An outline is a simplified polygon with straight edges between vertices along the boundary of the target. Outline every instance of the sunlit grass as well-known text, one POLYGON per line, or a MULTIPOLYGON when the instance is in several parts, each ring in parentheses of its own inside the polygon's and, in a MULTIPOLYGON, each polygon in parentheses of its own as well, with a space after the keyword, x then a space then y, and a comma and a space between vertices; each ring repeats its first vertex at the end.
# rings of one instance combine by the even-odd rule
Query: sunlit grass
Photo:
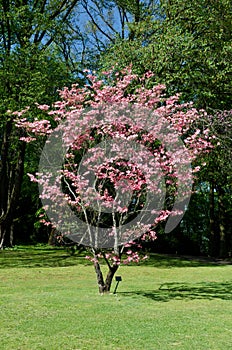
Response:
POLYGON ((82 257, 75 256, 70 257, 64 250, 54 250, 47 247, 34 249, 24 248, 12 251, 0 252, 0 262, 2 267, 0 271, 1 286, 0 301, 0 349, 5 350, 17 349, 22 350, 49 350, 90 349, 167 350, 171 349, 186 350, 230 350, 232 341, 232 265, 214 266, 196 266, 197 262, 182 260, 160 257, 156 259, 156 264, 151 258, 150 265, 120 267, 118 272, 122 277, 117 293, 103 296, 98 295, 93 267, 82 257))

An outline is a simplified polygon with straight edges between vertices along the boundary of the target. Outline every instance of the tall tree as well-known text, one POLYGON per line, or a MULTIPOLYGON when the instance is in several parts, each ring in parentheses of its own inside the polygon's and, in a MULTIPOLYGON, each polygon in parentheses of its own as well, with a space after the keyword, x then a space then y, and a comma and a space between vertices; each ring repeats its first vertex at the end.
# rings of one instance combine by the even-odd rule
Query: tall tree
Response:
POLYGON ((154 84, 158 82, 165 83, 170 94, 180 92, 183 100, 192 100, 197 107, 206 109, 213 115, 210 123, 203 123, 202 128, 210 127, 213 133, 217 135, 217 147, 210 157, 208 170, 203 179, 208 182, 211 189, 209 193, 211 206, 210 231, 209 235, 215 243, 211 245, 217 248, 211 250, 211 254, 218 256, 228 255, 231 250, 231 237, 225 240, 225 232, 231 232, 228 228, 231 223, 231 210, 226 210, 229 203, 228 198, 231 194, 231 119, 232 77, 231 72, 232 50, 232 8, 231 1, 225 0, 214 1, 208 0, 187 2, 182 0, 174 1, 162 0, 156 16, 146 16, 139 23, 134 22, 128 26, 134 30, 133 41, 130 37, 123 39, 117 39, 102 56, 100 67, 105 70, 112 66, 119 70, 132 62, 133 71, 142 74, 147 70, 151 70, 155 75, 154 84), (218 207, 220 201, 220 215, 212 210, 218 207), (228 113, 223 113, 219 110, 228 110, 228 113), (214 224, 219 219, 219 225, 214 224))
POLYGON ((229 109, 231 98, 231 74, 230 65, 232 52, 231 50, 232 14, 231 1, 223 0, 215 2, 209 0, 188 2, 179 0, 174 2, 170 1, 162 1, 159 9, 151 15, 141 15, 141 21, 130 23, 129 27, 134 33, 132 41, 130 35, 124 39, 119 38, 102 56, 101 64, 104 69, 117 65, 119 69, 132 63, 133 70, 141 74, 148 70, 153 71, 156 75, 156 82, 165 82, 170 92, 182 92, 183 99, 195 101, 201 108, 229 109))
POLYGON ((67 22, 79 0, 68 1, 48 0, 31 1, 23 0, 16 1, 0 0, 0 76, 1 80, 0 91, 0 111, 1 115, 0 126, 0 242, 0 248, 12 242, 13 228, 15 213, 19 197, 23 174, 26 146, 17 140, 21 134, 14 126, 12 118, 7 111, 13 111, 33 105, 35 101, 43 103, 51 102, 55 98, 56 90, 69 80, 69 69, 61 55, 61 49, 57 55, 59 39, 68 29, 67 22))
POLYGON ((81 40, 78 41, 79 50, 82 52, 81 59, 83 66, 92 69, 98 67, 98 61, 101 53, 105 52, 109 45, 114 45, 118 38, 123 39, 130 37, 131 41, 135 36, 134 28, 130 28, 130 24, 134 22, 137 23, 141 21, 146 16, 156 12, 155 9, 157 8, 159 1, 125 0, 113 0, 109 1, 105 0, 80 0, 76 11, 76 15, 72 23, 73 30, 78 33, 81 40), (83 28, 80 35, 79 28, 83 28))

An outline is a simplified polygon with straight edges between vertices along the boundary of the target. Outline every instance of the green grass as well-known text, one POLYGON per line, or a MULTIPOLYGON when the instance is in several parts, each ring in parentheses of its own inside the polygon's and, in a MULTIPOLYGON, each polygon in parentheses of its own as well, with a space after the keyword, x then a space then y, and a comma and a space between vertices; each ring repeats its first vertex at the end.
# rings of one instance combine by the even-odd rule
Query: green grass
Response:
POLYGON ((232 265, 222 265, 189 259, 180 259, 172 257, 157 256, 144 265, 120 267, 118 272, 122 277, 117 293, 103 296, 98 295, 93 266, 84 260, 84 254, 69 256, 65 250, 41 246, 36 248, 24 247, 0 252, 0 278, 1 282, 0 305, 0 350, 7 350, 70 350, 78 349, 85 350, 111 350, 115 349, 132 350, 222 350, 232 349, 232 265))

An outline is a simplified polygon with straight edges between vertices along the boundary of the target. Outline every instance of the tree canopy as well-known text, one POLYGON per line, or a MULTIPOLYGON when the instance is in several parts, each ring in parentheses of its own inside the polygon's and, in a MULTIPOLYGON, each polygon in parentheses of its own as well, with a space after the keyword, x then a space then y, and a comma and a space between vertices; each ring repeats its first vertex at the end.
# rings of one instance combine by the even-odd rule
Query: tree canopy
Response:
MULTIPOLYGON (((37 189, 28 182, 27 172, 35 172, 40 158, 39 148, 45 142, 42 138, 35 146, 23 143, 20 138, 26 137, 24 130, 15 127, 13 116, 15 111, 24 110, 28 112, 28 122, 33 122, 35 117, 42 122, 46 116, 45 111, 37 109, 36 104, 49 106, 59 98, 59 90, 71 88, 72 83, 79 83, 81 87, 92 84, 87 72, 82 70, 86 68, 108 86, 115 87, 118 77, 123 78, 121 72, 129 65, 138 78, 126 90, 125 95, 134 93, 140 81, 146 74, 145 83, 146 90, 161 85, 166 85, 166 97, 178 94, 180 103, 188 103, 193 101, 195 108, 207 110, 207 117, 202 114, 200 119, 196 119, 194 126, 202 132, 210 132, 214 137, 214 149, 201 160, 207 165, 196 175, 194 186, 196 193, 192 197, 187 214, 173 233, 167 234, 161 229, 160 242, 164 241, 168 248, 168 243, 186 248, 186 244, 177 244, 172 242, 188 242, 197 246, 198 251, 215 256, 228 256, 232 250, 231 179, 231 75, 232 47, 231 37, 232 21, 231 0, 176 1, 166 0, 116 0, 112 1, 98 0, 25 0, 13 1, 5 0, 0 2, 0 136, 0 247, 13 244, 14 236, 19 239, 24 236, 16 230, 27 231, 28 226, 33 233, 34 213, 40 207, 37 189), (200 206, 204 212, 204 217, 199 213, 199 226, 192 214, 200 206), (30 203, 31 210, 28 214, 23 203, 30 203), (111 74, 106 76, 105 72, 110 70, 111 74)), ((56 122, 51 114, 48 121, 54 127, 56 122)), ((162 96, 159 107, 164 106, 165 102, 162 96)), ((159 246, 153 241, 152 250, 159 246)))

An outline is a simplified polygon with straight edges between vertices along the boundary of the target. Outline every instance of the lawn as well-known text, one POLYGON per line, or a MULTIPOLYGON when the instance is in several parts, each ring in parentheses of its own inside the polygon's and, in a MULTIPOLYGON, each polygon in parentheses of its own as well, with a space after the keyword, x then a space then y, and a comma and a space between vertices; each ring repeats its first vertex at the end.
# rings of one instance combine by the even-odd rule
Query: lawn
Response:
POLYGON ((229 350, 232 346, 232 265, 211 263, 202 261, 161 256, 153 256, 146 264, 139 266, 122 266, 118 272, 122 277, 117 293, 103 296, 98 295, 94 272, 91 264, 84 259, 84 254, 71 256, 64 249, 54 249, 46 247, 26 247, 0 252, 0 274, 1 282, 0 305, 0 350, 22 350, 86 350, 111 350, 115 349, 132 350, 169 350, 173 349, 184 350, 229 350))

